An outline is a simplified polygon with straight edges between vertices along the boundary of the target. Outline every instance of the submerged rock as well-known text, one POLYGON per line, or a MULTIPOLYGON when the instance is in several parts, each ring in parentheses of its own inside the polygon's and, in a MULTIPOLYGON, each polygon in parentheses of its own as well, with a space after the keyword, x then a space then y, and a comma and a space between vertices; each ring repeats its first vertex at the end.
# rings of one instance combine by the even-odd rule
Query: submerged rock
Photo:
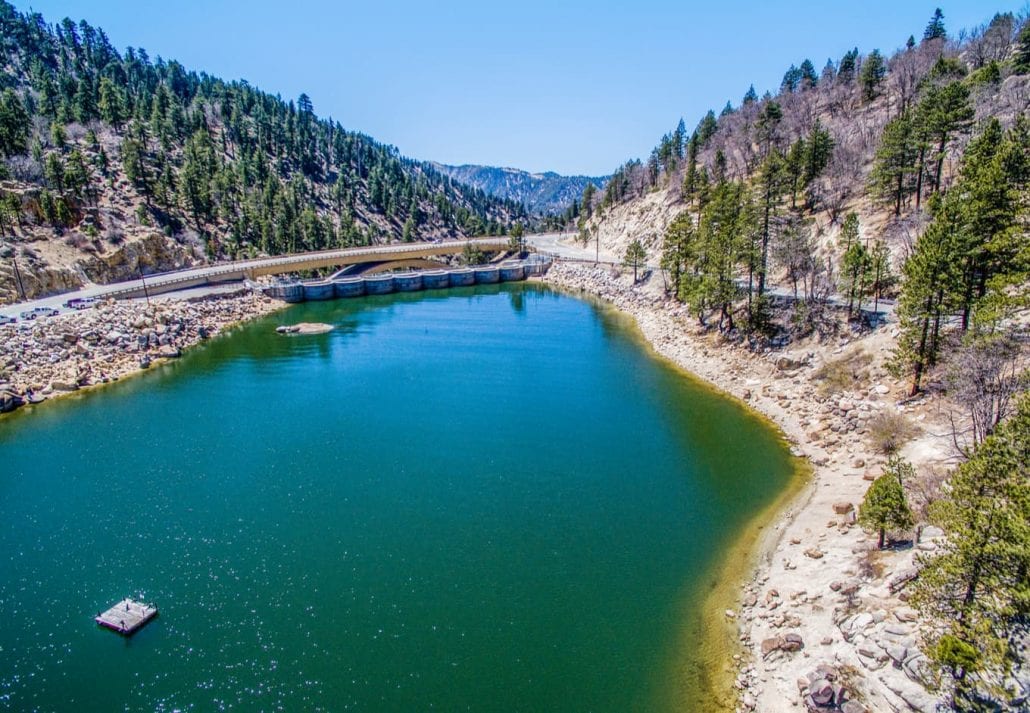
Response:
POLYGON ((308 323, 304 322, 293 325, 281 325, 276 328, 276 332, 282 334, 294 334, 307 335, 327 333, 333 329, 333 325, 322 323, 308 323))

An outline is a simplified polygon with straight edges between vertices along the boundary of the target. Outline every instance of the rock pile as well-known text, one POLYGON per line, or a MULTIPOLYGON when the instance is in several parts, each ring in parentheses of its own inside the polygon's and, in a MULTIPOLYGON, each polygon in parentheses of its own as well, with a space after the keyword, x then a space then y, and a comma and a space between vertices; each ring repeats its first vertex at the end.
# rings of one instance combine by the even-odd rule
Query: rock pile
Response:
POLYGON ((219 295, 191 301, 163 299, 148 306, 140 301, 122 302, 110 300, 90 310, 27 322, 0 326, 0 413, 85 387, 109 382, 149 366, 154 359, 177 359, 183 350, 231 325, 273 311, 280 305, 261 295, 243 291, 229 295, 219 295))

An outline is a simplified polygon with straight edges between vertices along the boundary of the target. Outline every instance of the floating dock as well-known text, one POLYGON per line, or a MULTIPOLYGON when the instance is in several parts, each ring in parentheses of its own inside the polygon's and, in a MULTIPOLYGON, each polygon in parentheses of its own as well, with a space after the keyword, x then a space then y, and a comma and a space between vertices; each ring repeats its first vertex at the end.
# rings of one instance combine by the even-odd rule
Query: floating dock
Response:
POLYGON ((124 636, 130 636, 144 626, 159 613, 155 607, 126 598, 116 604, 103 613, 98 613, 95 620, 99 625, 110 629, 124 636))

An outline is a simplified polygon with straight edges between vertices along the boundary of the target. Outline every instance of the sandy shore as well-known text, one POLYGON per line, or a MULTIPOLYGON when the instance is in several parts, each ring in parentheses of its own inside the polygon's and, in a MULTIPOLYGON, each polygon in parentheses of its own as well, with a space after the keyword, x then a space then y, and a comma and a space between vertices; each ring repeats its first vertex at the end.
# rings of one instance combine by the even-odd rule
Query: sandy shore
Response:
MULTIPOLYGON (((714 638, 713 651, 728 635, 739 642, 736 654, 730 649, 712 683, 719 686, 721 672, 736 691, 738 709, 769 712, 809 710, 878 711, 932 711, 935 701, 922 684, 927 659, 921 654, 914 612, 905 605, 905 587, 890 591, 912 567, 916 548, 879 552, 875 538, 854 525, 854 514, 872 478, 880 474, 884 459, 869 446, 866 425, 877 413, 897 411, 916 422, 928 419, 927 403, 900 403, 905 389, 888 378, 882 364, 892 341, 886 328, 860 339, 793 345, 789 351, 760 354, 721 343, 716 336, 701 331, 684 306, 665 298, 660 276, 643 285, 632 285, 632 277, 587 265, 557 263, 545 281, 570 292, 587 291, 631 315, 656 352, 759 412, 781 429, 794 454, 811 463, 811 476, 805 485, 749 527, 723 567, 724 576, 733 582, 711 594, 706 629, 714 638), (812 374, 823 362, 857 348, 872 355, 871 382, 858 391, 825 396, 818 389, 812 374)), ((919 463, 941 457, 943 446, 927 429, 903 454, 919 463)), ((934 550, 932 529, 919 548, 934 550)), ((712 701, 727 699, 713 690, 712 701)))
POLYGON ((157 361, 177 358, 185 350, 236 324, 281 309, 285 304, 243 289, 237 292, 190 299, 157 298, 149 305, 143 301, 108 301, 88 310, 0 327, 0 413, 95 386, 109 383, 144 371, 157 361))

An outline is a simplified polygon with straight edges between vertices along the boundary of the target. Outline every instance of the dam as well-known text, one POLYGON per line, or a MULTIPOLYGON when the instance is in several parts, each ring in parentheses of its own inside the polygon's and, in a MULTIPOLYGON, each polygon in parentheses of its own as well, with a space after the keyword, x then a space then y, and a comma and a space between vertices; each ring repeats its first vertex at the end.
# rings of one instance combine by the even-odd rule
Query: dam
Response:
POLYGON ((335 276, 331 278, 318 280, 291 280, 255 287, 268 296, 292 303, 389 294, 396 292, 413 292, 471 286, 479 284, 493 284, 522 281, 530 277, 544 275, 551 264, 551 258, 543 256, 533 256, 524 260, 508 260, 495 264, 437 269, 349 276, 335 276))

